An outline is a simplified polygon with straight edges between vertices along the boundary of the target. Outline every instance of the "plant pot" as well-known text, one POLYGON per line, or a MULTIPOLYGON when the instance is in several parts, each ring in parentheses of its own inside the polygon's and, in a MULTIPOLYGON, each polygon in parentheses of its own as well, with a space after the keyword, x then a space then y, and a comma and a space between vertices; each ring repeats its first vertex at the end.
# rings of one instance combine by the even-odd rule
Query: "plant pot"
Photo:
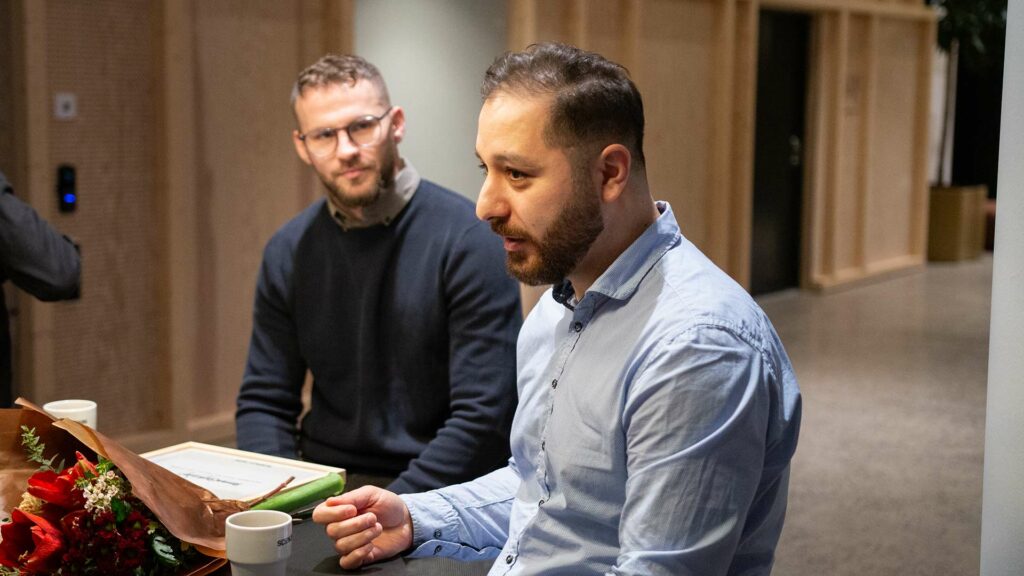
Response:
POLYGON ((934 261, 956 261, 976 258, 981 254, 985 243, 987 186, 983 185, 969 186, 933 187, 930 194, 928 246, 928 259, 934 261))

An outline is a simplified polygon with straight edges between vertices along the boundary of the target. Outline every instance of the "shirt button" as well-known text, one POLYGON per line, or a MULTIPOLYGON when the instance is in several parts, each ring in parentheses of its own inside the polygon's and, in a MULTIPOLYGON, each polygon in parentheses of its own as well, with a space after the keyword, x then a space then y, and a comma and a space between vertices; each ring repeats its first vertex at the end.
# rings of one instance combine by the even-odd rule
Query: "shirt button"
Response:
POLYGON ((437 555, 442 551, 442 547, 441 545, 437 545, 434 550, 433 554, 436 555, 437 555))
POLYGON ((508 555, 505 559, 506 563, 508 564, 512 564, 514 560, 514 559, 513 555, 508 555))
POLYGON ((555 379, 551 382, 551 386, 553 389, 557 388, 558 382, 558 381, 559 380, 555 379))
POLYGON ((433 533, 434 538, 441 538, 442 534, 442 532, 440 529, 436 529, 433 533))
POLYGON ((573 324, 573 330, 578 333, 579 332, 583 329, 583 323, 578 321, 573 324))

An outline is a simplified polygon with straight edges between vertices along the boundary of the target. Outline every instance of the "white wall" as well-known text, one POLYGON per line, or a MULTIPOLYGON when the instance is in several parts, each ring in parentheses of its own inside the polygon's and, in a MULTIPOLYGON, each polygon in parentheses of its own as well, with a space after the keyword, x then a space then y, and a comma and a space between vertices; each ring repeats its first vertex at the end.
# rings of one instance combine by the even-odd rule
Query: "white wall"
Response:
POLYGON ((1024 573, 1024 419, 1024 360, 1021 331, 1024 326, 1024 178, 1024 105, 1024 0, 1009 0, 1005 60, 999 158, 999 188, 995 241, 983 490, 981 554, 981 576, 1019 576, 1024 573))
POLYGON ((448 187, 475 200, 483 180, 474 155, 477 116, 480 108, 479 86, 484 72, 494 59, 506 49, 506 1, 500 0, 359 0, 356 5, 355 28, 355 52, 379 67, 387 82, 393 103, 405 108, 407 120, 406 138, 399 150, 418 170, 423 177, 448 187))

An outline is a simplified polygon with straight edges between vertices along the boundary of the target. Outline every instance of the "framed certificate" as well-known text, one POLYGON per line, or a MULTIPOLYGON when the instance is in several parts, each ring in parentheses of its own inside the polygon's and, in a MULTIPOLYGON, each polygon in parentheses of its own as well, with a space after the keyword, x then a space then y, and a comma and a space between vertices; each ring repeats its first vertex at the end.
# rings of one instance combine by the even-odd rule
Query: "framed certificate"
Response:
POLYGON ((187 442, 145 453, 141 456, 210 491, 222 499, 250 500, 266 494, 278 487, 290 477, 294 477, 287 487, 295 487, 321 477, 330 472, 337 472, 345 476, 344 469, 195 442, 187 442))

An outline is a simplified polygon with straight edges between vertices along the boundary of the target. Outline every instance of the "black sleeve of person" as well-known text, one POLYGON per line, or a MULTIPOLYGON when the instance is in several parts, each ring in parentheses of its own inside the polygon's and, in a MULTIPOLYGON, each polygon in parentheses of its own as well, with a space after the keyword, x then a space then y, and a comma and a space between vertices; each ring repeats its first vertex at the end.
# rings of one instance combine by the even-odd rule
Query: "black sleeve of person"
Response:
POLYGON ((80 293, 81 267, 79 251, 73 242, 55 229, 39 216, 32 207, 15 197, 11 185, 0 172, 0 278, 11 280, 16 286, 43 301, 52 301, 77 298, 80 293))

